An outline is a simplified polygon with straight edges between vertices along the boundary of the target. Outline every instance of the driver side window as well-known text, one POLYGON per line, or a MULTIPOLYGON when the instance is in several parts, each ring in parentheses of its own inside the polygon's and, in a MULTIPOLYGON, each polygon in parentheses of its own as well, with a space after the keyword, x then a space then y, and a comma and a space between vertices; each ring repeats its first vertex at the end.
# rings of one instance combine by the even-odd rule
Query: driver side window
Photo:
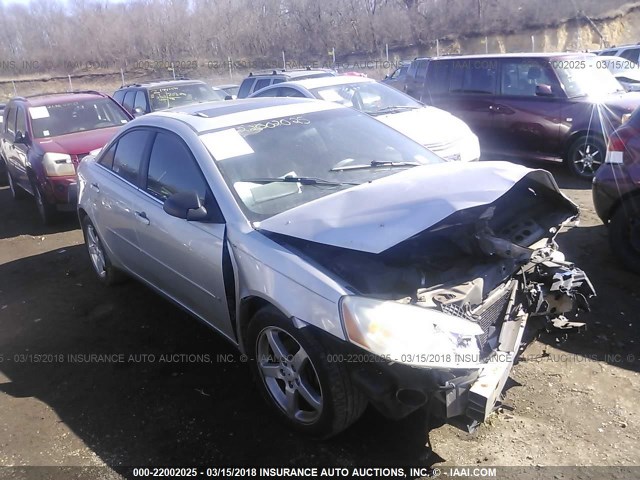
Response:
POLYGON ((198 167, 194 158, 187 146, 173 135, 160 132, 156 136, 150 156, 146 185, 146 192, 163 202, 174 193, 195 191, 204 203, 207 190, 204 178, 198 167))

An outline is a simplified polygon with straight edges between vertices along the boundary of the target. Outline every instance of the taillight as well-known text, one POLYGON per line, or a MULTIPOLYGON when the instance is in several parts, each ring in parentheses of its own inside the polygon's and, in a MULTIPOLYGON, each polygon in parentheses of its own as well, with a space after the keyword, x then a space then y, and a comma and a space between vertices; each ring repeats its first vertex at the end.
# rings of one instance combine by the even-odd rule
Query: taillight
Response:
POLYGON ((612 133, 609 139, 607 151, 606 163, 615 163, 619 164, 623 163, 623 157, 624 153, 627 149, 627 144, 631 137, 637 134, 633 128, 620 128, 612 133))

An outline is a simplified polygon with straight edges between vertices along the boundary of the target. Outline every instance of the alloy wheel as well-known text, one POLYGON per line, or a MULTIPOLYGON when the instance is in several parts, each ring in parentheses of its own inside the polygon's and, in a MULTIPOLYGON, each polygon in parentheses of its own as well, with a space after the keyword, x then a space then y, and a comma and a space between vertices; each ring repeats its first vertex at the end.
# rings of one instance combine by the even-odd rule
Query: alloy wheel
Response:
POLYGON ((307 353, 297 340, 285 330, 272 326, 264 329, 259 334, 256 347, 258 371, 269 393, 275 402, 291 420, 307 424, 317 422, 323 410, 323 397, 317 372, 307 353))
POLYGON ((106 277, 106 264, 105 257, 102 245, 93 225, 90 224, 86 226, 86 235, 87 247, 93 267, 97 274, 102 278, 106 277))

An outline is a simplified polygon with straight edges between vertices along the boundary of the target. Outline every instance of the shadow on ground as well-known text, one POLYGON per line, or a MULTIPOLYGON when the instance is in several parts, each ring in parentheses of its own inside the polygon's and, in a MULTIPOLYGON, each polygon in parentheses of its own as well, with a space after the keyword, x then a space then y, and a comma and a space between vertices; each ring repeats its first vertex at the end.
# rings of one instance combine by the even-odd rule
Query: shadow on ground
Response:
POLYGON ((35 201, 31 196, 18 200, 13 200, 8 186, 0 186, 0 203, 5 210, 2 214, 2 224, 0 227, 0 239, 15 237, 21 235, 39 236, 68 231, 78 228, 78 220, 76 215, 72 212, 59 213, 58 220, 54 225, 49 226, 45 226, 40 219, 35 201))
POLYGON ((21 259, 0 266, 0 304, 7 306, 0 311, 0 352, 5 356, 0 371, 11 380, 0 385, 0 390, 13 397, 36 397, 51 407, 65 424, 71 429, 108 465, 206 465, 211 463, 231 465, 430 465, 439 459, 428 447, 427 421, 422 411, 400 422, 387 420, 369 410, 357 424, 342 435, 328 442, 311 441, 291 432, 274 418, 253 387, 247 366, 241 362, 235 348, 212 331, 134 280, 110 289, 98 284, 90 271, 83 245, 68 247, 63 254, 52 252, 21 259), (34 359, 37 354, 47 355, 47 364, 34 359), (398 439, 402 439, 403 449, 396 449, 398 439), (93 355, 111 356, 109 362, 105 357, 89 358, 93 355))

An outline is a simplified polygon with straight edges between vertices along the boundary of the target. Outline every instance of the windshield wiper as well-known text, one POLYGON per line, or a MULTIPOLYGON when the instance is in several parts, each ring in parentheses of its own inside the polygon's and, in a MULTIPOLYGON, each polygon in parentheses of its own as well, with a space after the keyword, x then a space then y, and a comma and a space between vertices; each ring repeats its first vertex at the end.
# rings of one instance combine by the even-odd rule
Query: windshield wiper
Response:
POLYGON ((413 110, 421 108, 422 107, 416 106, 389 106, 380 109, 376 111, 369 113, 372 115, 384 114, 397 112, 405 110, 413 110))
POLYGON ((401 161, 403 162, 383 161, 378 161, 374 160, 367 164, 361 164, 347 165, 334 167, 329 171, 340 171, 362 169, 366 169, 384 167, 396 168, 397 167, 411 167, 423 165, 416 162, 401 161))
POLYGON ((359 183, 351 182, 337 182, 314 177, 285 176, 287 177, 271 177, 259 178, 241 179, 240 182, 245 182, 261 184, 265 184, 278 182, 287 183, 299 183, 303 185, 341 186, 344 185, 360 185, 359 183))

